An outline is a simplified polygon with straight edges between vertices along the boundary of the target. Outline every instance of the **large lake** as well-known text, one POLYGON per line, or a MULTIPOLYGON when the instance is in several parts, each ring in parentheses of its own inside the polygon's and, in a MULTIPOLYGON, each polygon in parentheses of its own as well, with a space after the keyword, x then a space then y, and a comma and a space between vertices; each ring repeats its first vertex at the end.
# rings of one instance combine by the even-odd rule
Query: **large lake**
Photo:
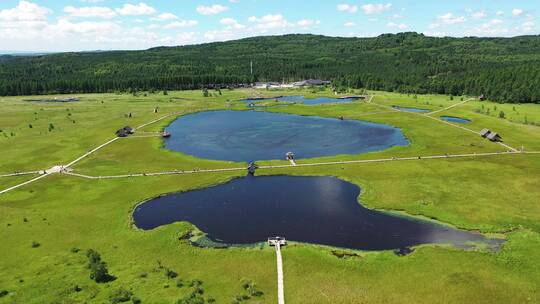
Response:
POLYGON ((467 246, 470 241, 479 242, 496 242, 486 239, 481 235, 459 230, 429 222, 366 209, 357 200, 361 189, 355 185, 333 177, 264 176, 260 177, 247 177, 236 179, 228 183, 204 189, 166 195, 143 203, 134 210, 133 217, 137 227, 147 230, 179 221, 189 221, 207 234, 212 241, 230 244, 249 244, 264 241, 271 236, 283 236, 289 240, 347 248, 370 250, 378 250, 402 248, 420 244, 439 243, 467 246))
POLYGON ((286 153, 290 151, 295 153, 297 158, 308 158, 344 154, 356 154, 382 150, 395 146, 404 146, 408 144, 400 129, 388 125, 352 120, 343 120, 327 118, 252 111, 210 111, 181 116, 165 129, 173 135, 165 140, 165 144, 168 149, 181 152, 201 158, 234 161, 246 161, 280 159, 284 159, 286 153))

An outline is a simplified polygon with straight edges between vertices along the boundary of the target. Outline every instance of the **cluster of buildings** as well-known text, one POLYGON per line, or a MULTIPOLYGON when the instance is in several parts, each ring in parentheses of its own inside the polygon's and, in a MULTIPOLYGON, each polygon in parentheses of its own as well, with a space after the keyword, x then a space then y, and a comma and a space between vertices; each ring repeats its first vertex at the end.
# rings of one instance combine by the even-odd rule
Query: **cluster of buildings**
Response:
POLYGON ((330 84, 332 82, 318 79, 307 79, 309 80, 304 80, 296 82, 290 83, 268 82, 257 82, 253 84, 253 88, 260 89, 271 89, 294 88, 299 88, 315 86, 322 86, 330 84))

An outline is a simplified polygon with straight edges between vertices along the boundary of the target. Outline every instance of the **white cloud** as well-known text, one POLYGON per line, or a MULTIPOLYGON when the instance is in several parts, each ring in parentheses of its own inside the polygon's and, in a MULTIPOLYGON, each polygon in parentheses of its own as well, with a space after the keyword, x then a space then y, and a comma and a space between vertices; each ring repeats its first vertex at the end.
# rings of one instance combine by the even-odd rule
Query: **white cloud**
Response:
POLYGON ((470 15, 475 19, 482 19, 486 17, 487 17, 487 13, 483 10, 481 10, 479 11, 474 12, 470 15))
POLYGON ((391 10, 392 6, 392 4, 391 3, 387 3, 385 4, 367 4, 362 6, 362 8, 365 14, 371 15, 374 14, 380 14, 388 11, 391 10))
POLYGON ((526 33, 531 33, 533 32, 535 27, 535 23, 532 21, 525 21, 518 30, 521 30, 521 32, 526 33))
POLYGON ((504 15, 504 11, 497 11, 496 14, 498 16, 503 16, 504 15))
POLYGON ((196 20, 180 20, 178 21, 172 22, 162 27, 165 29, 171 29, 184 28, 193 27, 199 24, 198 23, 196 20))
POLYGON ((441 15, 437 17, 437 21, 438 21, 444 24, 455 24, 462 23, 466 21, 466 18, 462 16, 456 16, 451 13, 446 13, 448 14, 441 15))
POLYGON ((222 18, 219 23, 227 26, 227 29, 241 29, 245 28, 245 25, 241 24, 236 20, 232 18, 222 18))
POLYGON ((320 20, 302 19, 304 20, 299 20, 299 21, 295 23, 303 29, 308 29, 314 25, 316 25, 320 24, 320 20))
POLYGON ((150 15, 156 13, 156 10, 152 7, 142 2, 136 5, 132 4, 124 4, 124 6, 123 7, 116 10, 119 14, 129 16, 150 15))
POLYGON ((228 40, 238 37, 230 30, 224 29, 226 30, 211 30, 204 33, 204 38, 210 41, 221 41, 228 40))
POLYGON ((256 23, 255 28, 261 32, 261 33, 265 33, 269 30, 282 29, 293 26, 290 22, 289 22, 280 14, 269 14, 259 18, 253 16, 248 19, 251 23, 256 23))
POLYGON ((112 22, 72 22, 66 19, 59 19, 57 23, 51 26, 50 28, 58 33, 65 34, 75 34, 92 35, 96 34, 103 35, 107 35, 110 31, 119 30, 119 26, 112 22))
POLYGON ((356 26, 356 23, 354 22, 348 22, 344 23, 344 26, 347 27, 352 27, 356 26))
POLYGON ((197 38, 196 33, 192 32, 182 32, 184 33, 179 33, 176 38, 177 45, 178 44, 187 44, 195 42, 196 36, 197 38))
POLYGON ((162 21, 175 20, 179 18, 175 15, 171 13, 163 13, 151 19, 155 21, 162 21))
POLYGON ((218 14, 224 12, 228 10, 228 7, 218 4, 214 4, 216 5, 209 6, 205 6, 201 5, 196 8, 196 11, 201 14, 204 15, 211 15, 218 14))
POLYGON ((512 10, 512 15, 515 16, 520 16, 525 12, 523 11, 525 10, 516 8, 512 10))
POLYGON ((389 22, 388 24, 387 22, 387 27, 400 29, 401 30, 407 29, 408 27, 407 25, 402 23, 403 24, 397 24, 393 22, 389 22))
POLYGON ((84 7, 76 8, 72 6, 68 6, 64 8, 64 12, 68 14, 68 15, 72 17, 87 18, 101 18, 108 19, 112 18, 116 16, 116 12, 110 8, 106 7, 96 7, 98 6, 90 7, 84 7))
POLYGON ((356 5, 342 4, 338 4, 337 6, 337 10, 342 12, 355 13, 357 12, 358 8, 356 5))
POLYGON ((47 15, 51 13, 49 9, 42 7, 37 4, 31 2, 25 1, 20 1, 18 5, 14 8, 10 9, 6 9, 0 10, 0 21, 15 22, 41 22, 46 21, 47 15))

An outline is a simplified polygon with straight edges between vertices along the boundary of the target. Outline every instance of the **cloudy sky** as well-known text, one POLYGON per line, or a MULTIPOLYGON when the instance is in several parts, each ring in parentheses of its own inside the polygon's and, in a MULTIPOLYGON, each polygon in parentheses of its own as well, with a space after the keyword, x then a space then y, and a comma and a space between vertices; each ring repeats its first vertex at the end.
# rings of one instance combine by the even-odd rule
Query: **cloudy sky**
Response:
POLYGON ((63 51, 129 49, 141 49, 164 45, 180 45, 236 39, 251 36, 293 33, 312 33, 336 36, 370 37, 385 33, 415 31, 434 36, 511 36, 540 33, 539 19, 540 0, 353 0, 345 1, 323 0, 169 0, 165 1, 149 0, 24 0, 0 0, 0 51, 63 51))

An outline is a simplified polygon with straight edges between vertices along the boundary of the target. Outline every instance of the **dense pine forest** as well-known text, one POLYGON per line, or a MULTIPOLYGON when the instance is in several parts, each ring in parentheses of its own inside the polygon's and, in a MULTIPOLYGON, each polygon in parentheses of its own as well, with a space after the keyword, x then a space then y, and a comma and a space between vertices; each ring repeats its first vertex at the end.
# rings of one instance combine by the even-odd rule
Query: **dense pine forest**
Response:
POLYGON ((340 38, 310 35, 294 35, 259 37, 226 42, 177 47, 163 47, 140 51, 124 51, 63 53, 39 56, 0 56, 0 95, 19 95, 63 93, 112 92, 117 91, 194 89, 212 85, 231 85, 251 83, 255 81, 293 81, 310 78, 332 80, 335 86, 413 93, 436 93, 452 95, 484 95, 490 99, 501 102, 540 103, 540 36, 526 36, 510 38, 437 38, 415 33, 387 34, 374 38, 340 38), (251 60, 254 67, 253 76, 250 72, 251 60))

